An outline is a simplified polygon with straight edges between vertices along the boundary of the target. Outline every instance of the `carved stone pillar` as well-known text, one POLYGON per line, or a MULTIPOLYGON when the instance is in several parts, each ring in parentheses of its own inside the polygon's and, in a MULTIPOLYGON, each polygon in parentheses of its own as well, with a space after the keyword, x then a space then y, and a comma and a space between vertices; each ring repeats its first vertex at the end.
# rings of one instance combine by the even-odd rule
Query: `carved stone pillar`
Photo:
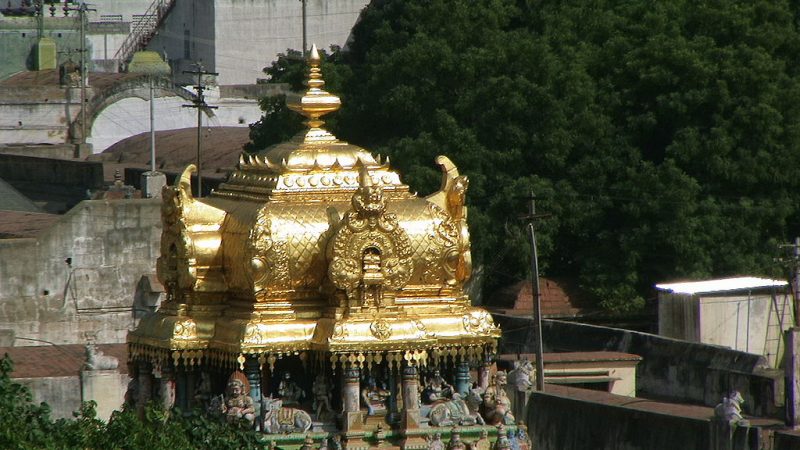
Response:
POLYGON ((159 381, 159 393, 162 406, 165 411, 171 410, 175 403, 176 397, 175 369, 169 365, 165 365, 161 371, 161 377, 159 381))
POLYGON ((343 419, 345 431, 358 430, 362 428, 360 405, 360 369, 357 367, 348 367, 344 369, 344 382, 343 386, 342 399, 344 406, 344 415, 343 419))
POLYGON ((469 391, 470 387, 470 380, 469 367, 468 363, 462 361, 456 365, 455 386, 456 391, 463 397, 465 397, 469 391))
POLYGON ((403 405, 401 425, 405 435, 401 448, 427 448, 427 442, 420 435, 408 434, 409 430, 420 428, 421 420, 419 398, 419 378, 417 366, 405 365, 402 369, 402 377, 401 381, 402 385, 403 405))
POLYGON ((483 364, 478 367, 478 385, 481 391, 485 391, 489 384, 489 368, 487 364, 483 364))
POLYGON ((143 416, 145 407, 151 398, 152 386, 152 368, 150 363, 145 361, 139 361, 137 364, 137 377, 138 387, 136 403, 137 412, 141 418, 143 416))
POLYGON ((244 371, 250 386, 249 396, 253 399, 256 416, 258 419, 261 414, 260 407, 261 409, 261 372, 259 363, 256 358, 257 357, 251 355, 247 359, 244 366, 244 371))
POLYGON ((402 415, 404 428, 416 428, 420 426, 419 385, 419 377, 417 367, 408 365, 403 367, 402 380, 403 410, 402 415))

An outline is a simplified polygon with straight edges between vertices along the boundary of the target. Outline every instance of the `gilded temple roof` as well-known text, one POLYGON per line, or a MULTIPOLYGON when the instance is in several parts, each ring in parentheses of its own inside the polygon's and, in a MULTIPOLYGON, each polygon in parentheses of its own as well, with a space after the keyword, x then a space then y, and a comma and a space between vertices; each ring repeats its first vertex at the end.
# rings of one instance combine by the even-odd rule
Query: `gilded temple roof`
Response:
POLYGON ((157 273, 167 292, 167 299, 156 314, 143 320, 129 338, 133 354, 160 354, 187 361, 208 357, 228 361, 244 354, 260 354, 267 363, 276 354, 304 351, 330 353, 333 361, 349 361, 353 358, 403 358, 423 361, 430 357, 479 358, 494 347, 500 332, 487 312, 471 305, 463 286, 472 272, 465 197, 468 181, 448 158, 440 156, 436 161, 442 169, 442 189, 424 198, 412 194, 391 166, 362 148, 339 140, 323 128, 322 116, 340 108, 339 98, 325 91, 317 51, 313 47, 309 61, 308 90, 287 98, 288 107, 306 117, 307 129, 288 141, 254 154, 242 154, 238 168, 220 188, 205 199, 192 196, 191 175, 195 169, 190 165, 175 185, 164 188, 163 232, 157 273))

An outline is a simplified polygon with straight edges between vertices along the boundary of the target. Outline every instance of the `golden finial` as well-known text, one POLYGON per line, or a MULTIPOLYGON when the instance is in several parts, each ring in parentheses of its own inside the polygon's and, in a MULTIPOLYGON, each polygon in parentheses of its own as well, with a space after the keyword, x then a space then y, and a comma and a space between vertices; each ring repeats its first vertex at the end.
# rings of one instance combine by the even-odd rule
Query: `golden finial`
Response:
POLYGON ((328 113, 338 110, 341 105, 340 98, 321 89, 325 83, 322 77, 320 66, 321 60, 316 45, 312 45, 308 60, 309 69, 306 84, 309 88, 303 93, 290 94, 287 98, 287 106, 294 111, 308 118, 304 123, 311 128, 319 128, 325 123, 319 118, 328 113))

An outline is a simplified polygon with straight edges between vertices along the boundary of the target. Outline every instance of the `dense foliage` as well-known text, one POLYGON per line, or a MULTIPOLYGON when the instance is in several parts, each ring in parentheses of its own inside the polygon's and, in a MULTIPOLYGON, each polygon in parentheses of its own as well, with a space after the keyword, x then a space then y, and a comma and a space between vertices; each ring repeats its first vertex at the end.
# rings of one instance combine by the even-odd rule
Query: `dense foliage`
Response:
MULTIPOLYGON (((433 162, 436 154, 447 154, 470 179, 469 204, 474 258, 485 267, 490 288, 524 277, 528 256, 523 224, 515 218, 525 212, 525 198, 531 190, 539 197, 538 210, 553 215, 539 225, 540 261, 546 275, 575 279, 610 310, 634 310, 656 282, 685 277, 704 277, 746 273, 769 275, 777 244, 799 233, 800 179, 789 170, 800 165, 800 79, 797 75, 800 44, 793 4, 776 0, 583 1, 579 0, 374 0, 355 27, 348 52, 333 52, 322 68, 330 90, 341 94, 344 105, 331 126, 339 137, 389 156, 413 189, 425 193, 436 190, 440 178, 433 162)), ((261 148, 278 137, 273 129, 296 130, 297 124, 278 103, 270 103, 268 114, 254 128, 254 148, 261 148)), ((266 70, 274 81, 298 82, 302 77, 297 58, 285 58, 266 70)))
POLYGON ((135 411, 115 411, 107 423, 97 419, 93 402, 84 403, 73 419, 51 420, 48 404, 33 405, 30 390, 12 380, 10 376, 13 369, 12 361, 6 355, 0 362, 0 449, 55 449, 59 450, 76 449, 121 449, 141 450, 228 449, 232 450, 264 448, 258 444, 256 433, 246 427, 236 427, 198 414, 186 416, 177 411, 167 414, 155 406, 148 407, 142 419, 138 418, 135 411))

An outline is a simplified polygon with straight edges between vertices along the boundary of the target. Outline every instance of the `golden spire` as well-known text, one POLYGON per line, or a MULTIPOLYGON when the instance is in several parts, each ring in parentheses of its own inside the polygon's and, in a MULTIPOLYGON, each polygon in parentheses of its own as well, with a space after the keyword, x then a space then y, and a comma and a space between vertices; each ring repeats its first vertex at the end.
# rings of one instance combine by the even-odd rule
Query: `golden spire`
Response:
MULTIPOLYGON (((290 94, 287 98, 287 106, 294 111, 308 118, 304 123, 312 130, 320 129, 324 122, 319 118, 328 113, 333 112, 339 109, 341 105, 339 97, 329 93, 321 88, 326 84, 322 77, 320 66, 321 60, 316 45, 312 45, 308 60, 309 69, 308 74, 308 78, 305 83, 309 87, 303 94, 290 94)), ((311 138, 311 133, 307 136, 311 138)))

